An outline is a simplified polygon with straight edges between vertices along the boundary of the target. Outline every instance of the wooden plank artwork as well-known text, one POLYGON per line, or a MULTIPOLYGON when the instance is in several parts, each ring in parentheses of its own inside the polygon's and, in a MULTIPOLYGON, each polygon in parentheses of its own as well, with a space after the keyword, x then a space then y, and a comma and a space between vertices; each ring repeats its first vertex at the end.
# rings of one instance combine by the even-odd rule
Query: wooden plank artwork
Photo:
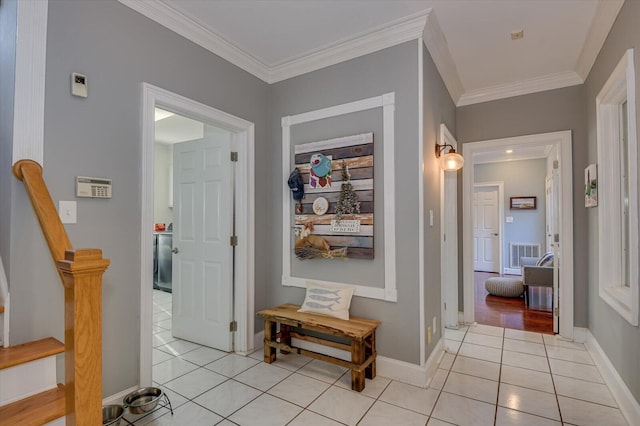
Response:
POLYGON ((328 140, 299 144, 294 147, 295 165, 302 177, 304 184, 304 197, 302 201, 302 211, 295 215, 295 226, 300 228, 309 223, 313 225, 312 235, 316 235, 326 240, 332 250, 347 247, 346 257, 361 259, 374 259, 373 233, 374 205, 374 159, 373 132, 328 140), (345 178, 350 183, 360 204, 360 213, 351 215, 343 215, 341 223, 348 224, 358 221, 356 226, 349 230, 331 224, 336 220, 336 210, 345 178), (313 204, 321 197, 325 199, 328 205, 326 212, 319 214, 313 204), (349 178, 342 176, 342 166, 343 160, 348 169, 349 178), (359 228, 358 232, 352 231, 359 228))

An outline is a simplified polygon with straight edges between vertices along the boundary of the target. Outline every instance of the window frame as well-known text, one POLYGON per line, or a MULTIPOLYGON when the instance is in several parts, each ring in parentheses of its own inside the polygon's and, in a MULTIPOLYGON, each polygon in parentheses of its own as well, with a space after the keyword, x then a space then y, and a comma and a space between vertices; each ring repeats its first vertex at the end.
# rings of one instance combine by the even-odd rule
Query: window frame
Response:
POLYGON ((618 64, 596 98, 598 174, 598 219, 599 251, 598 260, 599 296, 632 325, 637 326, 639 309, 638 272, 638 167, 635 84, 634 50, 628 49, 618 64), (622 135, 623 113, 622 105, 626 102, 627 121, 628 221, 627 234, 629 238, 628 258, 629 274, 629 286, 625 285, 625 265, 623 253, 624 232, 622 198, 620 187, 623 181, 621 168, 622 154, 620 139, 622 135))

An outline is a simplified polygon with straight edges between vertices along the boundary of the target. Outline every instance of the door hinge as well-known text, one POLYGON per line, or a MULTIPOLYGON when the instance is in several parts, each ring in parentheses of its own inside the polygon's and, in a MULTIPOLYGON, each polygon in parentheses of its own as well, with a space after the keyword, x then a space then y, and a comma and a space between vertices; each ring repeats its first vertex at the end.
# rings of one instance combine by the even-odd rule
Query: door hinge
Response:
POLYGON ((560 241, 560 237, 558 233, 554 234, 554 241, 555 243, 559 243, 560 241))
POLYGON ((559 308, 555 307, 554 310, 554 316, 559 316, 559 308))
POLYGON ((559 162, 558 160, 554 160, 553 163, 553 169, 556 170, 559 168, 559 162))
POLYGON ((237 323, 236 321, 232 321, 230 322, 229 331, 232 332, 236 332, 237 330, 237 323))
POLYGON ((237 162, 238 160, 238 152, 234 152, 232 151, 230 156, 231 162, 237 162))
POLYGON ((236 236, 231 236, 230 239, 230 245, 235 247, 236 246, 238 245, 238 237, 236 236))

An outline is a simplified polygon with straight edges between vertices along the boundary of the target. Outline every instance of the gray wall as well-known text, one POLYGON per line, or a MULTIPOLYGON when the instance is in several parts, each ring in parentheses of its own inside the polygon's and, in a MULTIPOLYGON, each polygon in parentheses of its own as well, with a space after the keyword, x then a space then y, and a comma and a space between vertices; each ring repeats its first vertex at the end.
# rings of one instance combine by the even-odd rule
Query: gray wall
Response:
MULTIPOLYGON (((10 236, 12 209, 7 207, 12 205, 12 190, 14 178, 11 171, 13 147, 13 110, 15 79, 15 50, 17 10, 17 0, 5 0, 0 3, 0 129, 0 207, 0 236, 10 236)), ((7 276, 10 272, 10 238, 0 238, 0 254, 7 276)))
MULTIPOLYGON (((140 190, 142 81, 147 82, 256 123, 256 159, 268 156, 267 129, 267 84, 114 0, 83 2, 71 0, 49 1, 45 119, 44 175, 54 200, 74 200, 74 179, 76 175, 103 176, 113 178, 113 198, 109 200, 78 200, 78 223, 65 226, 75 247, 99 247, 112 262, 103 279, 103 395, 111 395, 138 383, 139 369, 139 318, 140 268, 150 266, 140 264, 140 237, 149 238, 152 230, 140 230, 140 190), (69 92, 69 76, 74 70, 88 75, 89 95, 87 99, 72 97, 69 92)), ((11 251, 12 259, 11 278, 13 311, 11 327, 14 344, 50 335, 63 340, 63 304, 62 287, 23 189, 17 188, 13 211, 11 251)), ((256 206, 267 205, 268 184, 261 178, 269 169, 266 163, 256 161, 256 206)), ((257 214, 256 219, 256 246, 260 252, 266 251, 267 217, 257 214)), ((256 256, 256 277, 267 276, 268 262, 267 256, 256 256)), ((256 278, 256 307, 264 307, 264 280, 256 278)))
POLYGON ((425 331, 435 315, 438 319, 430 345, 425 341, 426 348, 425 355, 427 359, 441 336, 441 262, 440 237, 441 233, 440 212, 440 168, 439 163, 434 154, 436 143, 443 143, 439 140, 440 134, 440 124, 444 123, 455 137, 456 127, 455 106, 433 61, 426 47, 422 45, 423 53, 423 152, 424 173, 423 178, 424 192, 424 234, 423 238, 424 246, 424 268, 425 290, 424 295, 425 323, 425 331), (431 209, 434 215, 434 226, 429 226, 429 213, 431 209))
MULTIPOLYGON (((588 296, 588 327, 636 399, 640 402, 640 364, 637 357, 640 352, 640 328, 632 326, 599 297, 598 264, 598 207, 585 209, 588 214, 588 296)), ((580 163, 575 164, 579 172, 590 163, 597 162, 596 117, 595 98, 627 49, 634 48, 634 54, 636 90, 636 124, 640 124, 640 56, 640 1, 626 1, 586 81, 586 99, 588 123, 588 156, 580 163)))
MULTIPOLYGON (((571 130, 573 142, 573 160, 574 220, 573 224, 574 244, 574 326, 587 327, 587 269, 583 267, 588 261, 587 213, 584 207, 583 186, 584 178, 583 171, 587 161, 586 89, 581 85, 461 107, 457 109, 457 134, 459 143, 463 143, 565 130, 571 130)), ((460 303, 462 303, 462 282, 460 288, 460 303)))
POLYGON ((539 243, 541 248, 541 253, 545 252, 545 211, 546 207, 545 192, 546 160, 541 159, 482 164, 475 165, 474 174, 474 183, 504 181, 504 213, 505 217, 503 247, 503 267, 509 267, 509 242, 524 243, 539 243), (510 210, 510 198, 518 196, 536 196, 537 209, 533 210, 510 210), (506 223, 506 216, 513 217, 513 223, 506 223))
MULTIPOLYGON (((270 111, 270 128, 271 150, 266 162, 270 164, 269 181, 280 182, 282 165, 281 142, 282 138, 281 117, 305 112, 380 95, 392 91, 396 93, 395 134, 396 200, 388 200, 382 192, 382 179, 375 179, 375 198, 383 197, 384 202, 396 202, 396 258, 398 293, 398 303, 355 297, 352 302, 351 315, 373 317, 382 321, 377 338, 379 355, 419 364, 419 335, 418 276, 417 196, 419 172, 416 159, 418 151, 418 41, 412 41, 403 44, 274 84, 271 88, 270 111)), ((302 303, 305 289, 281 286, 282 266, 281 251, 282 183, 269 186, 270 207, 268 211, 270 226, 269 256, 271 267, 268 280, 268 303, 272 305, 288 302, 302 303)), ((297 133, 295 142, 305 142, 363 132, 375 125, 370 114, 365 111, 331 120, 323 128, 314 123, 303 130, 305 134, 297 133)), ((366 267, 381 264, 384 254, 382 250, 376 250, 374 261, 359 261, 344 270, 344 282, 368 284, 361 278, 367 274, 366 267)), ((376 157, 375 173, 384 172, 380 157, 376 157)), ((376 203, 376 223, 382 215, 376 203)), ((376 245, 382 242, 382 235, 376 234, 376 245)), ((382 115, 379 108, 376 119, 381 121, 382 115)), ((381 138, 376 138, 374 144, 381 145, 381 138)))

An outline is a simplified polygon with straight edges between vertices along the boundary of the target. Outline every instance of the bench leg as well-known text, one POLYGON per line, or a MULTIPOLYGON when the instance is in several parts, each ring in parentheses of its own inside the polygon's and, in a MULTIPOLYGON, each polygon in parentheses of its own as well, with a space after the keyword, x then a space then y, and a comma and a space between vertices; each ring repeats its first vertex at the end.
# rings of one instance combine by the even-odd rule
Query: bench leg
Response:
MULTIPOLYGON (((280 343, 285 344, 288 346, 291 346, 291 328, 289 325, 285 324, 280 324, 280 343)), ((281 349, 280 352, 282 354, 288 354, 291 352, 281 349)))
POLYGON ((265 318, 264 337, 264 361, 269 364, 276 360, 276 349, 268 344, 271 342, 276 342, 276 322, 265 318))
MULTIPOLYGON (((351 360, 353 364, 360 365, 364 363, 365 357, 365 346, 364 341, 352 341, 351 350, 351 360)), ((351 374, 352 390, 360 392, 364 389, 365 385, 365 375, 364 371, 359 372, 352 369, 351 374)))
MULTIPOLYGON (((371 355, 375 354, 375 332, 365 339, 365 360, 368 359, 371 355)), ((369 364, 365 370, 365 377, 372 380, 376 377, 376 361, 374 357, 374 360, 369 364)))

